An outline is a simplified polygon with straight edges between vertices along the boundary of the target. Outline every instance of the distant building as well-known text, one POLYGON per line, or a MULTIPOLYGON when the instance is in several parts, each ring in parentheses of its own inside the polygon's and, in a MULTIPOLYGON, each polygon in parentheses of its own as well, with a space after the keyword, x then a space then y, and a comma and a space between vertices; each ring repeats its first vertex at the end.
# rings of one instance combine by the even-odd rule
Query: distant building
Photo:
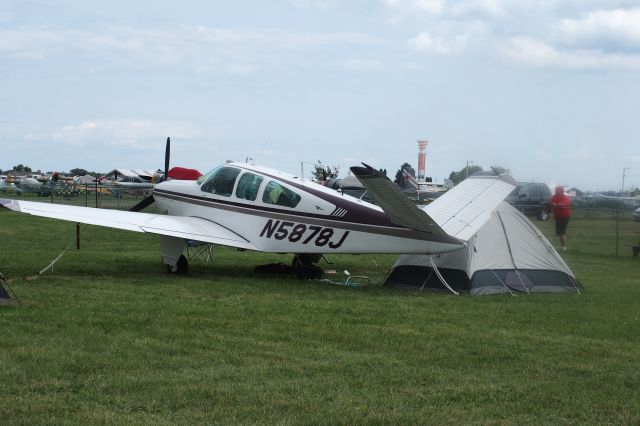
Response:
POLYGON ((122 179, 124 177, 136 177, 141 179, 145 181, 151 182, 155 173, 155 171, 144 170, 140 169, 125 169, 119 168, 111 171, 104 176, 105 179, 114 181, 122 179))
POLYGON ((571 188, 566 190, 565 193, 570 196, 576 198, 583 198, 585 195, 586 194, 582 191, 574 187, 571 188))

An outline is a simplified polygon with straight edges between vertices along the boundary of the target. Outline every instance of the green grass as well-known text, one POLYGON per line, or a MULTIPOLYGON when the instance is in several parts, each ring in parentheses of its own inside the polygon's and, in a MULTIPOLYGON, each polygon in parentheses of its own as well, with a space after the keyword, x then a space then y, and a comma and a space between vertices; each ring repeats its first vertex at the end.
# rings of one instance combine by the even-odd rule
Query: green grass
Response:
MULTIPOLYGON (((631 257, 629 247, 621 247, 621 256, 615 257, 615 222, 609 219, 573 220, 569 227, 570 250, 563 254, 585 288, 583 294, 536 294, 517 296, 461 297, 393 291, 377 286, 364 290, 335 287, 289 277, 255 276, 253 267, 267 262, 289 262, 290 256, 243 252, 217 247, 213 264, 192 263, 188 277, 167 276, 161 263, 157 237, 87 226, 82 230, 82 250, 74 250, 75 225, 0 211, 0 269, 20 298, 23 305, 0 308, 0 424, 194 424, 198 423, 285 424, 457 424, 461 423, 538 424, 638 424, 640 420, 640 259, 631 257), (37 279, 25 279, 44 267, 68 245, 73 246, 51 271, 37 279)), ((395 256, 375 256, 377 267, 369 256, 331 256, 330 268, 370 276, 379 283, 395 256)), ((626 220, 621 224, 631 238, 638 225, 626 220)), ((537 223, 550 236, 553 223, 537 223)))

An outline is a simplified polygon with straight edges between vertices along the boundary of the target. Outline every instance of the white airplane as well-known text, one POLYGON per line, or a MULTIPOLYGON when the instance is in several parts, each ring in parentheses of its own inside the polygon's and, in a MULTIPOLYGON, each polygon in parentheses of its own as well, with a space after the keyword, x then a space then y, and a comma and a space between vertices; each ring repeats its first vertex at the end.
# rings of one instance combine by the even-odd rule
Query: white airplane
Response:
MULTIPOLYGON (((376 201, 377 206, 309 181, 275 170, 244 163, 228 162, 194 181, 169 180, 156 184, 152 194, 129 211, 120 211, 17 200, 0 199, 0 205, 15 211, 50 218, 140 232, 159 234, 163 261, 169 272, 187 273, 189 263, 183 254, 187 240, 230 246, 245 250, 295 254, 306 264, 318 260, 321 253, 418 253, 428 255, 461 249, 489 217, 491 213, 516 185, 509 175, 481 174, 472 176, 425 207, 420 209, 385 176, 369 166, 350 168, 376 201), (154 202, 163 214, 138 212, 154 202)), ((166 141, 165 172, 169 167, 169 140, 166 141)))
POLYGON ((591 199, 595 198, 598 199, 612 200, 627 201, 631 201, 640 202, 640 196, 613 196, 601 194, 589 194, 584 198, 591 199))

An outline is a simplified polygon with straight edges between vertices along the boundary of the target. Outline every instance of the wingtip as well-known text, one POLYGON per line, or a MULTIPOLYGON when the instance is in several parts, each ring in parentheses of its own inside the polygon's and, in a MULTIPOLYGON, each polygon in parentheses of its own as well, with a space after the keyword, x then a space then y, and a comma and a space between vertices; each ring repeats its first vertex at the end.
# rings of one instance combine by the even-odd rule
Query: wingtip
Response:
POLYGON ((0 197, 0 206, 10 210, 19 211, 19 209, 18 205, 14 200, 10 199, 1 199, 0 197))
POLYGON ((378 175, 385 176, 377 170, 371 166, 363 162, 362 161, 362 166, 354 166, 350 168, 353 174, 357 177, 372 177, 378 175))
POLYGON ((515 179, 508 173, 504 172, 505 173, 498 173, 495 169, 491 168, 493 169, 489 171, 483 171, 475 173, 468 178, 479 179, 487 178, 500 180, 515 186, 517 184, 515 179))

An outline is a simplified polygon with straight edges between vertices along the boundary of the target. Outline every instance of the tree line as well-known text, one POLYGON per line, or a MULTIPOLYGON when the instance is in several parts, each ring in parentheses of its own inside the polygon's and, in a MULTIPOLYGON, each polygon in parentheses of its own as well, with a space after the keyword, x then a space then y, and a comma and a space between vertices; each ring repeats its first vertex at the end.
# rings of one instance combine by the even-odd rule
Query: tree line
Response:
MULTIPOLYGON (((30 167, 22 164, 18 164, 7 170, 0 169, 0 174, 10 174, 13 172, 23 173, 44 174, 41 170, 34 170, 30 167)), ((74 176, 81 176, 90 175, 96 177, 100 176, 104 173, 95 172, 91 172, 86 170, 82 168, 75 168, 66 173, 62 173, 74 176)), ((53 173, 52 171, 44 173, 48 175, 53 173)))

